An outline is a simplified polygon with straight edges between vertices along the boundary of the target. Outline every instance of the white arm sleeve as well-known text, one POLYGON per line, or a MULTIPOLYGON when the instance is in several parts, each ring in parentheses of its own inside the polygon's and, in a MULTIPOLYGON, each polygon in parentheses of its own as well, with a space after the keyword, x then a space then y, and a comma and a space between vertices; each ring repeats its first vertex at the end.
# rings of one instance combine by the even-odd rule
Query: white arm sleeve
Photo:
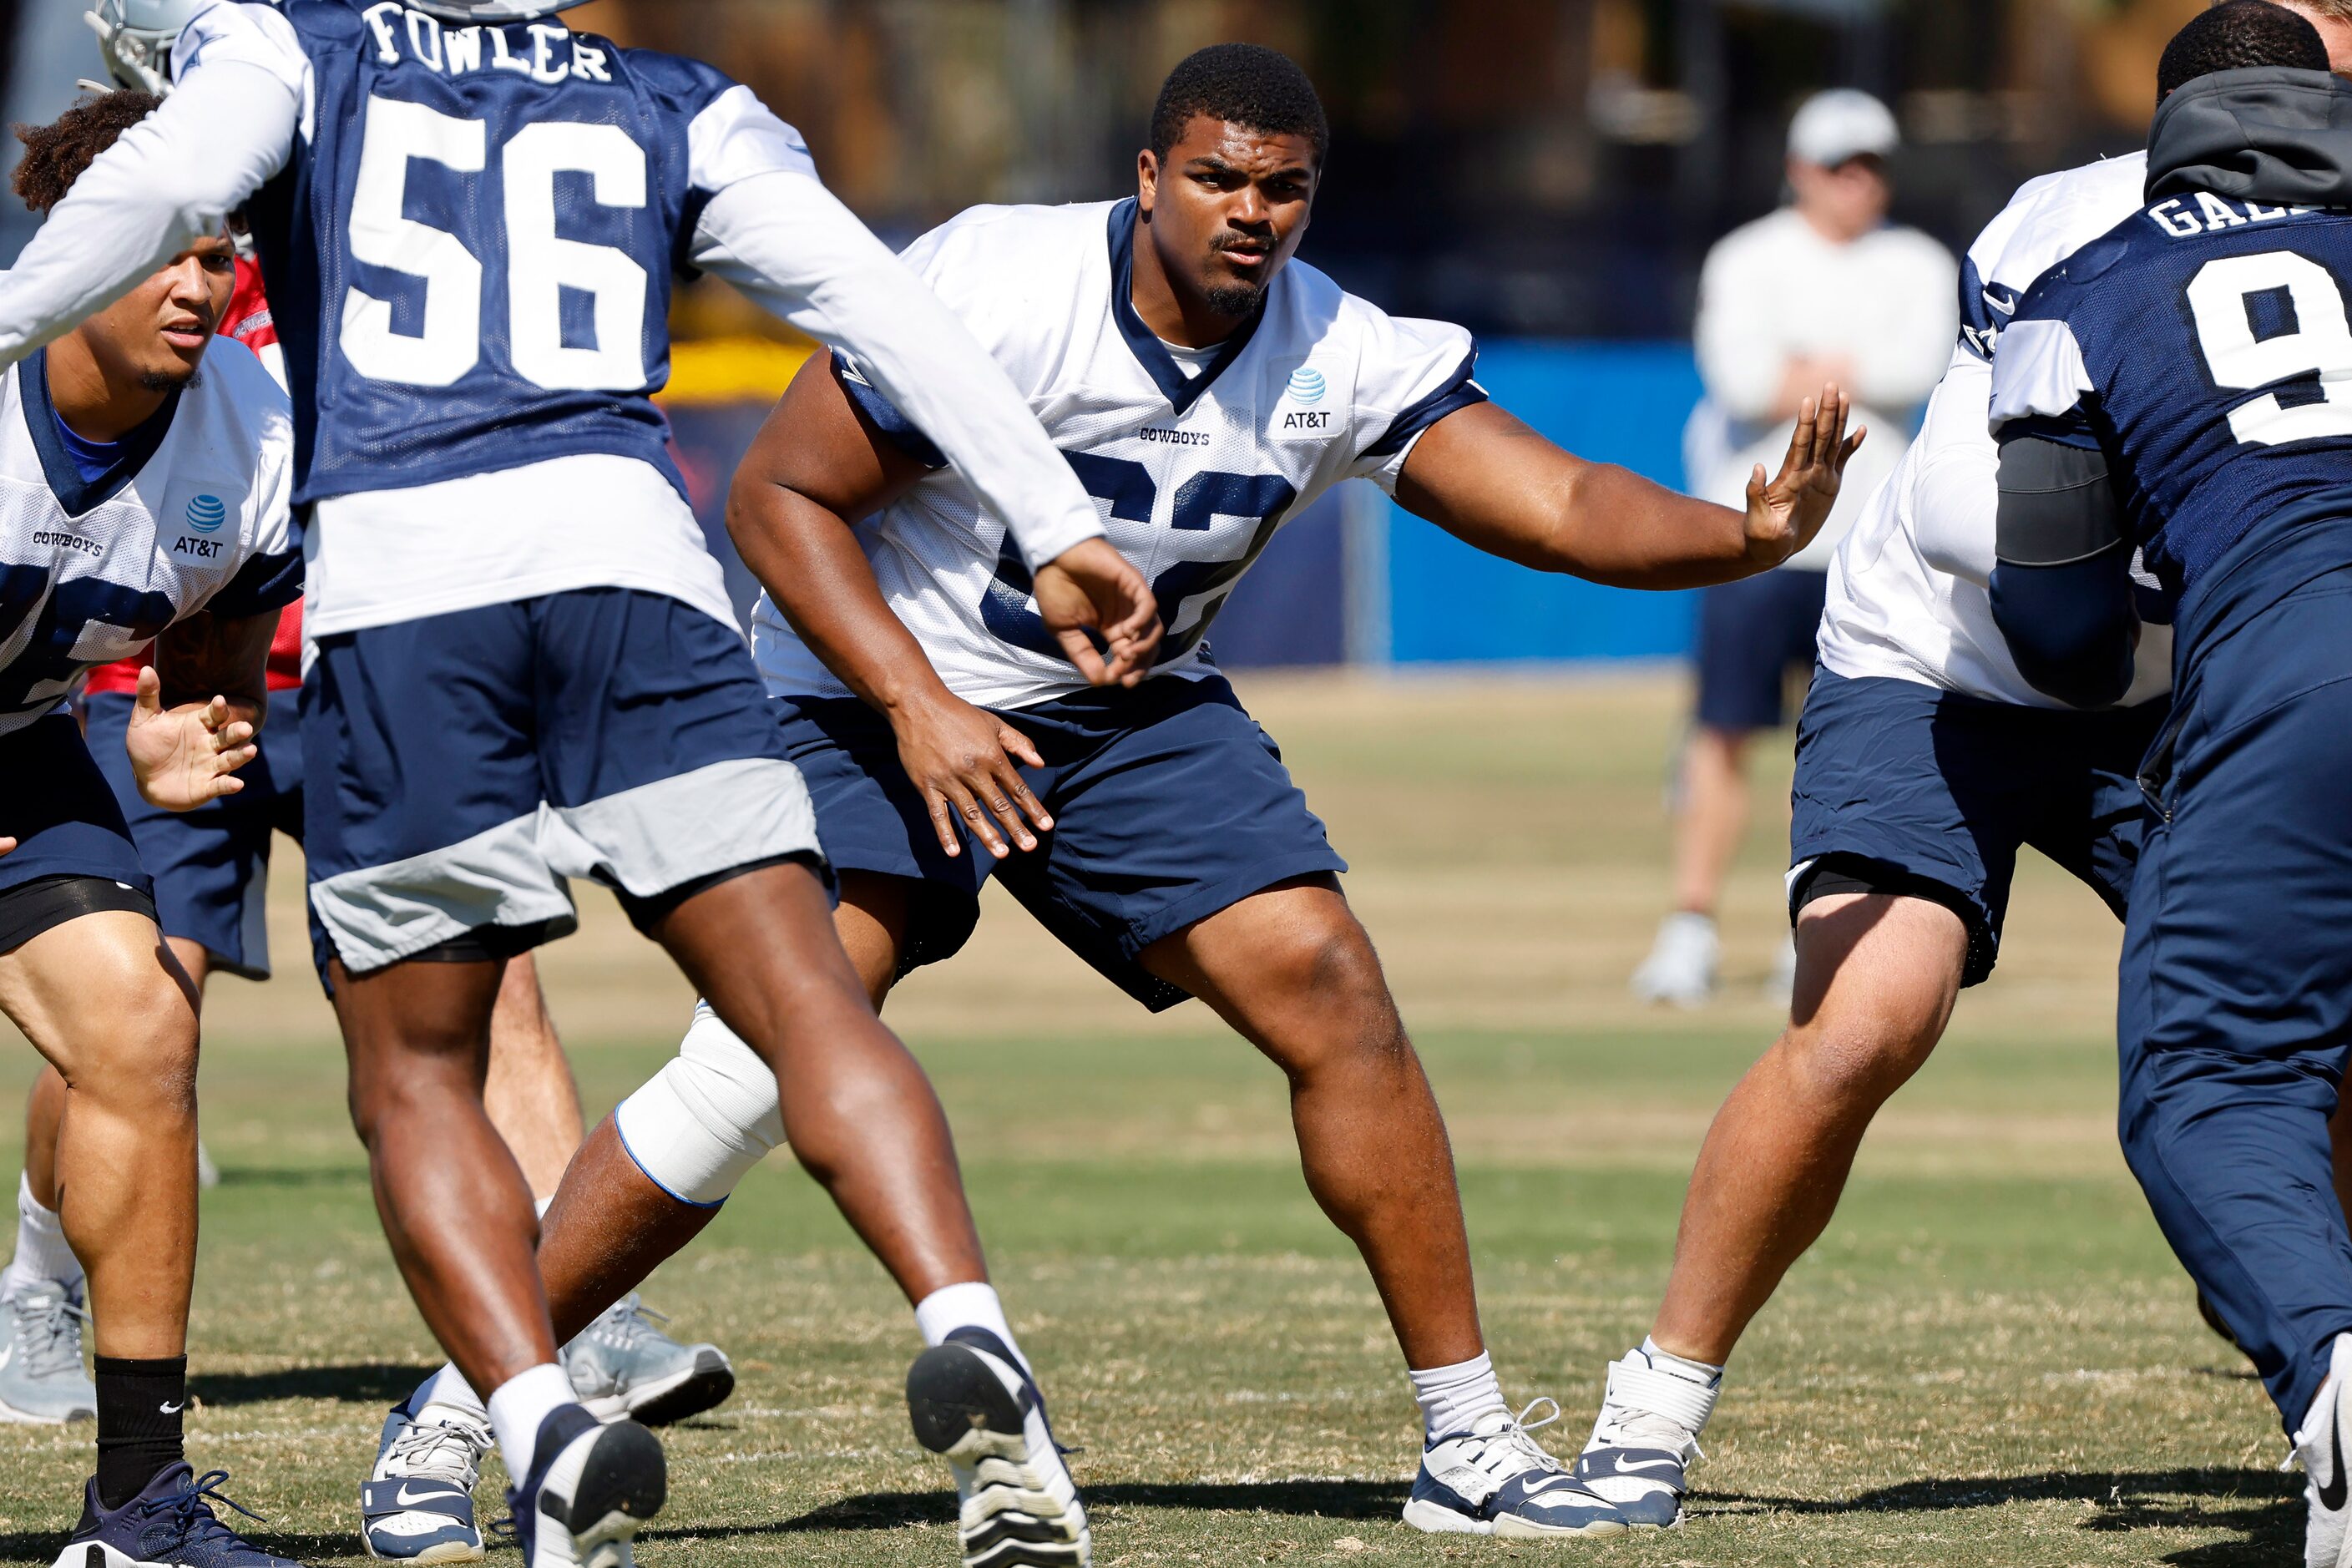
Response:
POLYGON ((1989 424, 1993 432, 2012 420, 2032 417, 2057 418, 2072 414, 2095 386, 2088 374, 2078 342, 2065 321, 2038 318, 2015 321, 2001 333, 1993 363, 1989 424))
POLYGON ((83 173, 9 271, 0 275, 0 366, 16 362, 121 298, 197 238, 219 231, 226 216, 285 165, 299 123, 299 102, 278 74, 243 60, 225 58, 191 71, 162 109, 125 134, 83 173))
POLYGON ((931 439, 993 515, 1004 520, 1033 571, 1103 530, 1100 514, 1003 371, 939 299, 818 181, 808 174, 779 172, 758 174, 727 186, 705 207, 695 238, 692 264, 734 284, 795 328, 851 352, 877 390, 931 439))
POLYGON ((1982 586, 1988 584, 1995 563, 1995 528, 1998 505, 1998 447, 1985 429, 1993 372, 1971 353, 1956 353, 1945 377, 1929 400, 1924 423, 1914 447, 1917 455, 1912 495, 1915 536, 1922 556, 1932 568, 1982 586))

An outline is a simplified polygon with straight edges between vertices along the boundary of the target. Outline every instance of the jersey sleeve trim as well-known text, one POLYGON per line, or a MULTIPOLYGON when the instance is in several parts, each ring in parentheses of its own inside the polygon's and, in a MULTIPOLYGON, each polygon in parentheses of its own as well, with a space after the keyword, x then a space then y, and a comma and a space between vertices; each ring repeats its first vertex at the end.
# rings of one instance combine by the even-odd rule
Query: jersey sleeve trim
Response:
POLYGON ((2084 395, 2096 390, 2074 332, 2063 319, 2042 318, 2015 321, 2002 333, 1996 359, 1989 420, 1996 432, 2009 421, 2035 416, 2055 419, 2072 413, 2081 405, 2084 395))
POLYGON ((226 619, 244 619, 279 612, 301 599, 305 579, 304 552, 299 548, 283 552, 254 556, 203 605, 205 610, 226 619))
POLYGON ((1435 422, 1465 407, 1488 401, 1488 395, 1472 377, 1478 354, 1475 344, 1449 377, 1435 390, 1395 416, 1382 435, 1360 454, 1363 458, 1383 458, 1394 457, 1435 422))
POLYGON ((948 460, 932 440, 872 384, 851 354, 835 350, 832 369, 838 384, 865 418, 896 447, 930 469, 948 468, 948 460))

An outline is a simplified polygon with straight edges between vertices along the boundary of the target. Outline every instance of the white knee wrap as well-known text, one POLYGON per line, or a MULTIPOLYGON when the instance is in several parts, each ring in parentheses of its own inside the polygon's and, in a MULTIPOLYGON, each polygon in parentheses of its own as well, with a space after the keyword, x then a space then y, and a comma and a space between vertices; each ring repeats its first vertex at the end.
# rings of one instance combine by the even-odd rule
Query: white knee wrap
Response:
POLYGON ((717 1206, 760 1161, 784 1142, 776 1080, 772 1070, 705 1005, 699 1005, 677 1056, 649 1083, 617 1107, 614 1121, 626 1152, 647 1177, 673 1196, 698 1206, 717 1206))

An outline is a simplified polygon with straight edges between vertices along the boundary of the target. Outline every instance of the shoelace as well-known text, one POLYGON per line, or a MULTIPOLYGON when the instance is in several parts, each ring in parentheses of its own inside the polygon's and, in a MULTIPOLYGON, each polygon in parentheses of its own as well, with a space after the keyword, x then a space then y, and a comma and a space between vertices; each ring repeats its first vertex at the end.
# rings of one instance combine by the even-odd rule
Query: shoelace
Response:
POLYGON ((487 1447, 486 1436, 454 1424, 436 1423, 430 1425, 416 1423, 394 1440, 387 1455, 387 1464, 404 1467, 404 1474, 446 1480, 469 1489, 477 1479, 478 1456, 487 1447))
POLYGON ((633 1292, 602 1315, 589 1331, 590 1336, 619 1351, 632 1351, 647 1338, 662 1337, 662 1327, 671 1321, 667 1316, 646 1306, 633 1292))
POLYGON ((1530 1403, 1503 1428, 1482 1437, 1477 1458, 1482 1468, 1488 1455, 1498 1451, 1516 1462, 1505 1472, 1506 1479, 1535 1469, 1567 1474, 1567 1468, 1533 1438, 1531 1434, 1561 1419, 1561 1407, 1550 1396, 1540 1396, 1530 1403), (1538 1419, 1533 1419, 1537 1411, 1549 1405, 1551 1413, 1538 1419))
POLYGON ((241 1543, 241 1538, 213 1513, 210 1504, 220 1503, 256 1521, 266 1521, 263 1516, 229 1499, 218 1489, 230 1479, 227 1470, 215 1470, 184 1481, 175 1495, 150 1502, 143 1510, 150 1515, 171 1514, 173 1535, 167 1549, 175 1553, 194 1546, 222 1541, 241 1543))
POLYGON ((31 1376, 38 1378, 81 1371, 81 1323, 88 1321, 88 1312, 77 1307, 66 1294, 45 1292, 17 1296, 12 1302, 16 1339, 22 1350, 24 1366, 31 1376))

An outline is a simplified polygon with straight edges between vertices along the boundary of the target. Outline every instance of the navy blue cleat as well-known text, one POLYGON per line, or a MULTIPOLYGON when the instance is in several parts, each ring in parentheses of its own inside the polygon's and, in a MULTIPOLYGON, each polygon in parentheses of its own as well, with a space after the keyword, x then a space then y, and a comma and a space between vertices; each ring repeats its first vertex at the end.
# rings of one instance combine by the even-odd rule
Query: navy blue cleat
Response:
POLYGON ((1444 1435, 1430 1441, 1402 1515, 1407 1523, 1425 1532, 1486 1535, 1513 1539, 1617 1535, 1628 1531, 1628 1522, 1608 1500, 1587 1488, 1530 1436, 1526 1417, 1546 1400, 1538 1400, 1517 1418, 1502 1409, 1480 1417, 1467 1431, 1444 1435))
POLYGON ((633 1538, 665 1506, 667 1489, 666 1459, 658 1439, 646 1428, 627 1417, 604 1426, 585 1409, 574 1404, 554 1411, 541 1424, 530 1474, 508 1498, 524 1568, 633 1568, 633 1538))
POLYGON ((138 1496, 114 1510, 100 1509, 94 1479, 86 1489, 82 1521, 55 1562, 54 1568, 301 1568, 298 1563, 250 1544, 220 1521, 212 1509, 217 1503, 252 1519, 260 1517, 223 1495, 217 1489, 228 1479, 227 1471, 214 1471, 198 1478, 184 1461, 161 1471, 138 1496))
POLYGON ((1042 1394, 1021 1362, 996 1334, 966 1327, 919 1355, 908 1373, 907 1394, 913 1429, 921 1447, 949 1461, 958 1492, 960 1542, 966 1568, 1085 1568, 1091 1561, 1091 1538, 1085 1510, 1049 1426, 1042 1394))

